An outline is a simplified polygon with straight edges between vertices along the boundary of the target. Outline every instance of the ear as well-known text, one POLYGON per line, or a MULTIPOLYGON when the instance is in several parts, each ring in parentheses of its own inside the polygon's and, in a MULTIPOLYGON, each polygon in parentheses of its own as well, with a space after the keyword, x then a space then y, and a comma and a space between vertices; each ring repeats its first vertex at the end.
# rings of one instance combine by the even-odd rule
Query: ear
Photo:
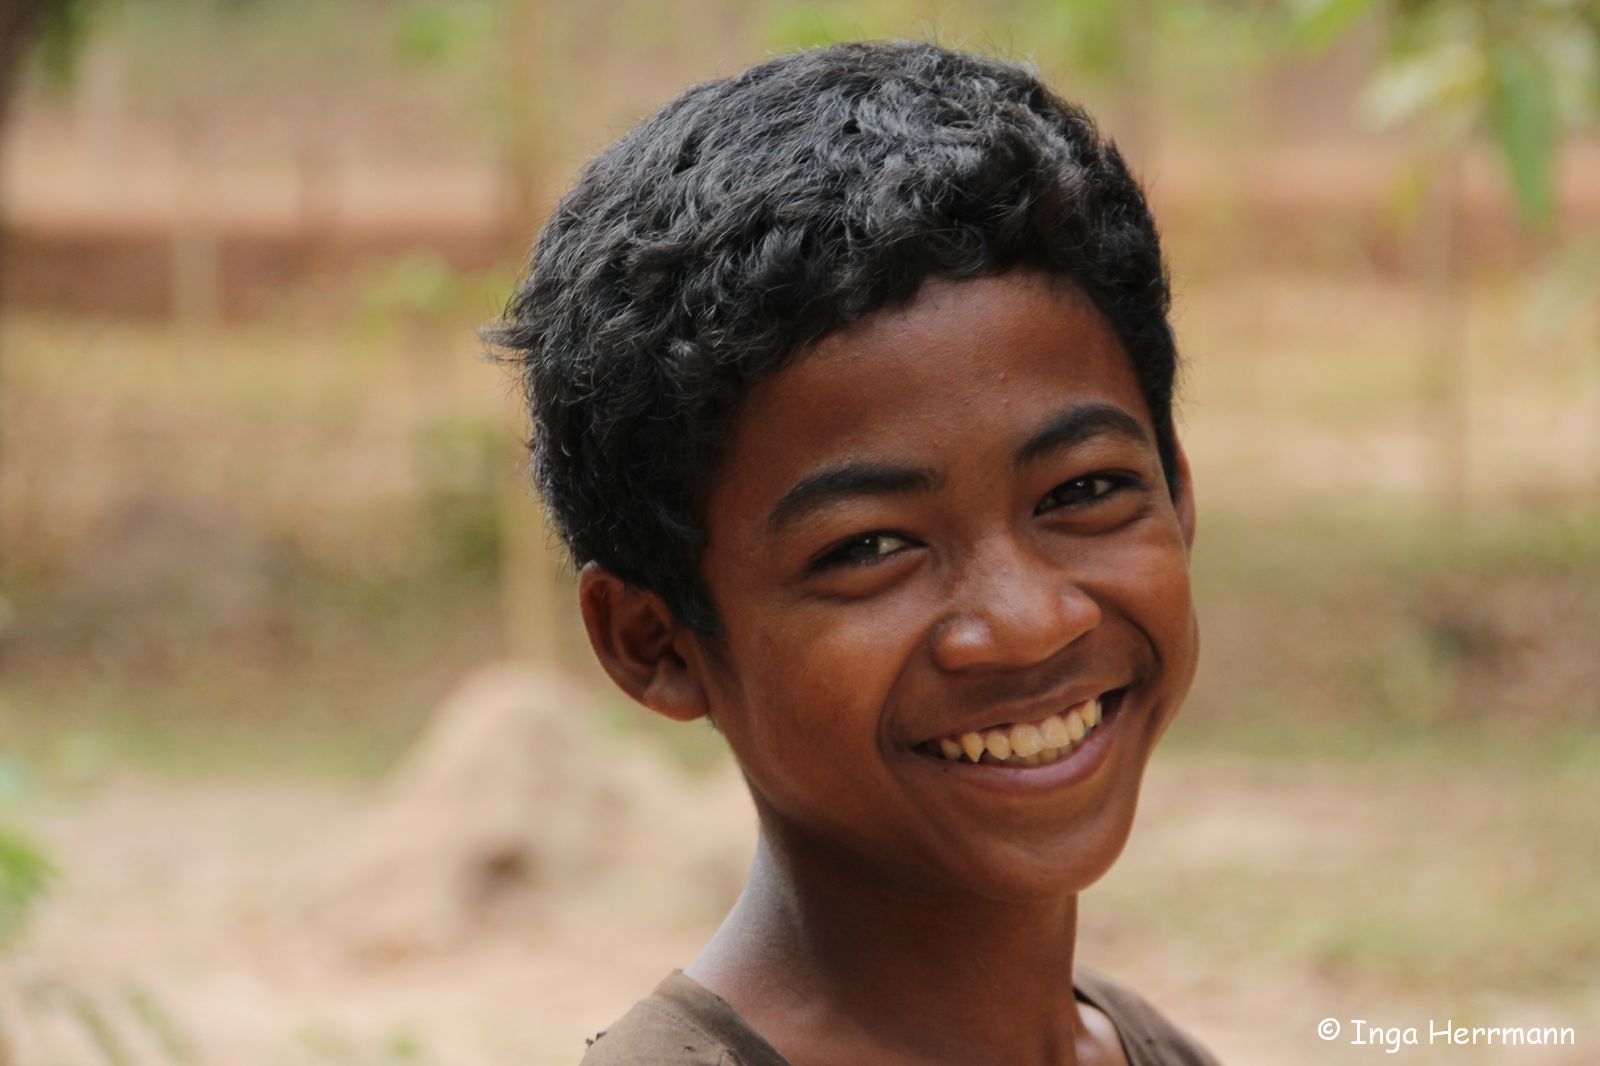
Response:
POLYGON ((679 650, 690 635, 657 594, 627 583, 592 561, 581 568, 578 578, 580 608, 588 638, 601 666, 624 693, 654 711, 676 721, 690 721, 707 715, 709 708, 704 687, 679 650))
POLYGON ((1183 447, 1180 442, 1176 447, 1176 453, 1178 490, 1174 503, 1186 549, 1192 549, 1197 523, 1195 496, 1191 468, 1183 447))

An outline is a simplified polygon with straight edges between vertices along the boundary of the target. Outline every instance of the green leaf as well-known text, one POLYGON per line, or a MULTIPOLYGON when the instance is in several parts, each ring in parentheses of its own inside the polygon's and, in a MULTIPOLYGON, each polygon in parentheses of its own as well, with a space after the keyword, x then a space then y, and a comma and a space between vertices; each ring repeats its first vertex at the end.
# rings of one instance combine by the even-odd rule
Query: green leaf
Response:
POLYGON ((1421 158, 1413 158, 1405 163, 1393 177, 1387 189, 1383 204, 1385 216, 1397 231, 1407 231, 1415 224, 1430 189, 1437 179, 1437 168, 1432 161, 1421 158))
POLYGON ((1454 133, 1464 131, 1476 113, 1486 78, 1482 56, 1471 46, 1458 42, 1443 42, 1428 48, 1391 58, 1382 65, 1364 88, 1359 103, 1361 110, 1379 126, 1389 126, 1425 117, 1454 133))
POLYGON ((1491 49, 1489 115, 1494 136, 1507 166, 1518 207, 1525 222, 1540 228, 1548 227, 1555 214, 1555 161, 1560 133, 1560 118, 1550 74, 1540 59, 1523 48, 1507 44, 1491 49))
POLYGON ((76 75, 78 60, 91 33, 89 5, 87 0, 54 0, 44 4, 42 17, 35 33, 34 45, 42 72, 47 81, 59 87, 69 85, 76 75))
POLYGON ((0 946, 13 938, 21 931, 32 906, 48 887, 55 874, 55 867, 35 845, 15 831, 0 827, 0 946))
POLYGON ((79 989, 69 987, 62 990, 61 995, 69 1014, 77 1020, 85 1035, 108 1066, 136 1066, 135 1061, 101 1006, 79 989))
POLYGON ((1288 26, 1291 43, 1300 48, 1312 51, 1320 51, 1329 47, 1372 11, 1380 0, 1295 0, 1288 9, 1288 26))

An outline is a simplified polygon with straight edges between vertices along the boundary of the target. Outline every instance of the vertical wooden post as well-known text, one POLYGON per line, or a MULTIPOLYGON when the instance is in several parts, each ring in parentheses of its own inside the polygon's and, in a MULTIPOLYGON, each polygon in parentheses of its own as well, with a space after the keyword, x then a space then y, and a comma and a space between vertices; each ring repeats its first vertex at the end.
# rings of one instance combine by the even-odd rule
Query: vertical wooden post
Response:
MULTIPOLYGON (((0 6, 0 151, 5 147, 4 129, 9 116, 13 90, 20 74, 26 53, 26 45, 39 24, 47 6, 46 0, 13 0, 0 6)), ((7 263, 7 218, 3 197, 4 189, 0 187, 0 311, 3 313, 7 263)), ((0 582, 4 578, 9 562, 9 542, 0 543, 0 582)), ((6 602, 0 593, 0 612, 7 609, 6 602)), ((6 526, 0 524, 0 535, 4 534, 6 526)), ((4 361, 0 358, 0 370, 4 370, 4 361)), ((4 342, 4 336, 0 333, 0 347, 4 342)))
POLYGON ((339 220, 338 176, 327 133, 319 116, 309 116, 303 122, 295 162, 297 223, 308 272, 316 273, 326 266, 336 243, 339 220))
POLYGON ((219 317, 221 296, 219 251, 214 226, 212 196, 211 154, 200 121, 191 115, 179 124, 176 165, 179 170, 174 209, 170 265, 171 310, 174 321, 189 336, 200 339, 209 333, 219 317))
POLYGON ((1429 336, 1426 343, 1428 418, 1436 467, 1439 507, 1453 526, 1465 517, 1470 473, 1469 410, 1467 338, 1459 268, 1460 206, 1464 148, 1452 145, 1440 160, 1419 233, 1422 280, 1428 307, 1429 336))

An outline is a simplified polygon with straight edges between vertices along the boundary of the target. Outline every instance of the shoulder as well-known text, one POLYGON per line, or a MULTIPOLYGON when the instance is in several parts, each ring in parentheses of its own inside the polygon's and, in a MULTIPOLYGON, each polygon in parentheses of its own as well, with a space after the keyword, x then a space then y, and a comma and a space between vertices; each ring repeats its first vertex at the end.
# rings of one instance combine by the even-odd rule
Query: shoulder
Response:
POLYGON ((1120 1034, 1132 1066, 1219 1066, 1218 1060, 1203 1046, 1171 1022, 1146 1000, 1131 990, 1091 970, 1079 966, 1074 973, 1074 984, 1085 999, 1109 1016, 1120 1034))
POLYGON ((632 1066, 644 1063, 662 1066, 727 1066, 727 1049, 723 1044, 694 1026, 653 996, 637 1003, 616 1022, 593 1038, 581 1062, 581 1066, 632 1066))
POLYGON ((615 1023, 592 1039, 580 1066, 787 1066, 779 1055, 744 1023, 727 1003, 678 971, 661 982, 649 998, 639 1001, 615 1023))

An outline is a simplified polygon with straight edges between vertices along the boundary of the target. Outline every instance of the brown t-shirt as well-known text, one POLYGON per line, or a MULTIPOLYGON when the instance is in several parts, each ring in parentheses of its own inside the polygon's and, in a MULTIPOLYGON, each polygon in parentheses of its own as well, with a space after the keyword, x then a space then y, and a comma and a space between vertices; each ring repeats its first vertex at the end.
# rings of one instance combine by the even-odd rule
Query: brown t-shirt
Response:
MULTIPOLYGON (((676 970, 646 999, 635 1004, 623 1017, 592 1040, 580 1066, 789 1066, 786 1060, 718 996, 676 970)), ((1167 1021, 1139 996, 1086 969, 1078 968, 1073 981, 1076 997, 1106 1013, 1119 1033, 1130 1066, 1218 1066, 1216 1058, 1167 1021)))

